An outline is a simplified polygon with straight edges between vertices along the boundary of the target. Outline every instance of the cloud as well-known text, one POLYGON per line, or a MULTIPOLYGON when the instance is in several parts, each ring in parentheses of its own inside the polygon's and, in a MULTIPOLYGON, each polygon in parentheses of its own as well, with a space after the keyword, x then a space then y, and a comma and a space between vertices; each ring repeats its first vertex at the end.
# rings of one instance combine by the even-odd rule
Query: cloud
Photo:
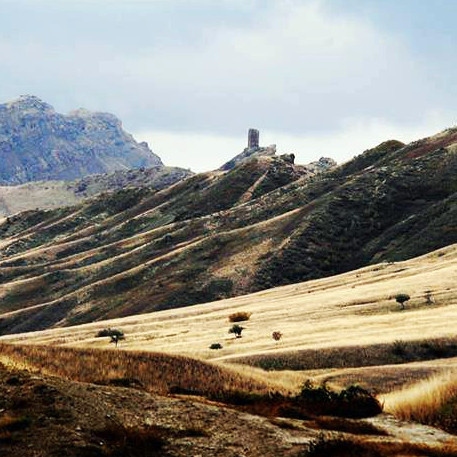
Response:
MULTIPOLYGON (((287 1, 255 2, 243 7, 240 2, 231 3, 232 14, 226 22, 220 15, 220 10, 228 12, 228 1, 214 7, 200 0, 187 3, 158 1, 134 3, 131 9, 105 8, 104 2, 92 2, 90 14, 69 14, 63 5, 61 11, 54 6, 47 24, 45 11, 36 23, 23 10, 25 39, 17 35, 2 43, 2 48, 9 47, 4 64, 12 73, 9 83, 13 84, 18 73, 22 81, 27 65, 35 70, 27 77, 33 87, 44 86, 46 94, 51 86, 65 89, 83 102, 89 101, 89 108, 99 106, 116 112, 137 126, 185 130, 208 130, 222 134, 233 134, 251 124, 293 132, 332 129, 345 117, 366 115, 403 120, 422 109, 427 97, 417 97, 417 90, 424 90, 428 83, 417 64, 411 60, 400 42, 384 35, 363 19, 351 16, 333 15, 322 1, 287 1), (105 107, 108 91, 113 95, 105 107), (35 29, 40 36, 32 36, 35 29)), ((126 2, 116 1, 112 4, 125 7, 126 2)))
POLYGON ((51 103, 61 112, 79 107, 112 112, 120 117, 128 130, 148 136, 152 143, 167 162, 202 169, 205 162, 215 167, 244 147, 246 129, 258 127, 269 142, 283 143, 289 149, 345 157, 389 136, 389 132, 407 133, 425 128, 438 108, 444 112, 453 110, 453 101, 435 77, 440 71, 417 58, 400 35, 387 31, 353 9, 333 11, 331 0, 226 0, 219 2, 207 0, 94 0, 53 2, 45 0, 0 0, 4 6, 0 20, 0 70, 2 74, 1 99, 6 100, 22 93, 33 93, 51 103), (176 155, 167 159, 173 147, 176 155), (194 160, 200 153, 204 159, 194 160))

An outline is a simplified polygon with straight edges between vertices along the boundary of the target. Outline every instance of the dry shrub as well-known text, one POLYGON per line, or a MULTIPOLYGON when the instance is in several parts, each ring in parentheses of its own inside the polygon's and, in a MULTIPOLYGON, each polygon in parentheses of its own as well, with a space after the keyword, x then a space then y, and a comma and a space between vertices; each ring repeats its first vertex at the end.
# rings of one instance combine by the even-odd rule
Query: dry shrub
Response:
POLYGON ((312 419, 321 415, 327 415, 354 418, 370 417, 382 413, 382 407, 376 398, 368 392, 356 386, 352 386, 338 393, 330 390, 325 387, 313 387, 307 383, 301 392, 294 396, 282 394, 278 392, 265 394, 253 393, 245 391, 222 391, 215 395, 210 396, 211 399, 233 405, 240 409, 251 413, 269 417, 278 416, 299 419, 312 419))
POLYGON ((279 331, 274 331, 272 334, 272 338, 276 341, 277 341, 281 340, 282 336, 283 336, 281 332, 279 331))
POLYGON ((455 407, 457 403, 457 380, 455 376, 455 372, 450 372, 440 376, 435 376, 398 391, 383 396, 386 411, 390 412, 399 418, 407 420, 414 420, 426 424, 438 426, 452 432, 457 431, 457 408, 455 407))
POLYGON ((240 322, 249 320, 252 314, 253 313, 247 312, 245 312, 241 311, 243 312, 237 312, 229 315, 228 320, 229 318, 229 322, 240 322))

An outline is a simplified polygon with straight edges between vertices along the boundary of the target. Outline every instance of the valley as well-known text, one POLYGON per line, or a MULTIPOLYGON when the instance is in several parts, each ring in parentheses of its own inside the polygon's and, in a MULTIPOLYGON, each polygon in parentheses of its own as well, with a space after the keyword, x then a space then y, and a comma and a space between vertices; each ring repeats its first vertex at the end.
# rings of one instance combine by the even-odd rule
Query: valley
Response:
POLYGON ((328 457, 453 456, 457 454, 456 374, 457 370, 457 289, 457 231, 455 227, 457 192, 457 131, 455 127, 407 145, 391 139, 339 166, 327 157, 305 165, 296 164, 294 154, 276 155, 276 146, 259 147, 257 130, 250 130, 248 148, 216 170, 195 174, 189 170, 164 166, 145 144, 134 141, 111 115, 78 111, 63 117, 39 99, 26 97, 2 108, 3 112, 24 110, 29 123, 20 135, 24 154, 37 143, 35 116, 43 119, 41 133, 51 129, 44 146, 63 140, 53 129, 58 121, 83 135, 64 150, 86 145, 85 135, 109 135, 99 155, 108 154, 100 171, 84 169, 56 172, 56 180, 38 181, 25 170, 0 189, 0 319, 0 447, 13 456, 68 455, 94 457, 188 456, 190 448, 195 455, 328 457), (111 140, 133 151, 129 160, 146 156, 156 164, 149 167, 109 161, 120 152, 106 146, 111 140), (47 439, 41 439, 41 427, 47 431, 47 439))

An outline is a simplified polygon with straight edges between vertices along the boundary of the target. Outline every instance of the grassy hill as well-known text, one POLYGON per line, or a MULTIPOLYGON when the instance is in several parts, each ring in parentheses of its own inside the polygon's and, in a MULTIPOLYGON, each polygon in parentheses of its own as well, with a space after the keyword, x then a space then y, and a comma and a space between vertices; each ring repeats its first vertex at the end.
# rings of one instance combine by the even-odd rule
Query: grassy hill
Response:
POLYGON ((456 340, 457 324, 452 322, 457 308, 457 291, 455 287, 455 277, 457 270, 457 246, 453 245, 408 261, 383 263, 328 278, 280 287, 248 295, 190 307, 156 312, 65 328, 61 328, 2 337, 1 341, 25 344, 47 344, 77 347, 106 348, 111 347, 109 338, 96 337, 99 330, 109 327, 122 329, 127 337, 120 345, 122 349, 161 351, 212 360, 244 362, 266 368, 301 370, 398 363, 438 358, 440 347, 444 355, 457 356, 456 340), (245 328, 240 339, 227 332, 233 324, 228 317, 237 312, 253 313, 248 319, 239 323, 245 328), (416 341, 449 339, 421 352, 414 345, 416 341), (411 298, 402 311, 394 296, 401 292, 408 293, 411 298), (281 331, 283 336, 278 342, 272 338, 273 331, 281 331), (220 343, 224 348, 217 350, 208 349, 212 343, 220 343), (403 348, 395 349, 393 342, 403 342, 403 348))
POLYGON ((275 157, 262 157, 243 163, 229 172, 213 172, 196 175, 159 192, 148 189, 128 189, 100 196, 76 206, 48 211, 31 211, 11 217, 0 226, 1 281, 0 288, 0 332, 5 334, 72 325, 213 301, 287 284, 330 276, 380 262, 398 261, 426 253, 457 241, 455 222, 457 179, 457 129, 450 129, 435 136, 407 145, 394 141, 384 143, 331 172, 315 175, 309 170, 275 157))
MULTIPOLYGON (((409 422, 400 422, 392 417, 382 415, 367 419, 340 419, 321 416, 313 403, 311 417, 289 407, 307 378, 337 390, 358 385, 378 394, 386 409, 402 418, 439 426, 453 433, 457 430, 453 406, 456 400, 455 372, 457 368, 456 303, 457 244, 407 261, 382 263, 332 277, 290 285, 211 303, 68 327, 1 337, 0 346, 0 365, 30 370, 36 376, 53 375, 61 379, 94 383, 112 388, 118 386, 142 390, 158 395, 178 395, 180 406, 196 400, 203 410, 209 402, 211 409, 201 413, 201 421, 213 420, 228 407, 266 417, 287 436, 303 437, 295 446, 311 445, 296 456, 341 455, 341 446, 348 446, 353 454, 383 456, 418 455, 452 456, 455 451, 455 437, 409 422), (97 336, 100 331, 107 328, 122 330, 126 337, 115 350, 108 338, 97 336), (244 327, 241 339, 228 332, 235 319, 244 313, 245 320, 238 323, 244 327), (400 291, 411 296, 403 311, 394 298, 400 291), (277 342, 271 337, 276 330, 283 334, 277 342), (209 349, 213 343, 220 343, 222 349, 209 349), (314 449, 322 453, 307 453, 314 449)), ((108 395, 128 395, 122 390, 108 395)), ((167 410, 170 415, 175 411, 171 403, 167 410)), ((99 391, 90 384, 94 396, 99 391)), ((275 443, 284 443, 278 436, 275 443)), ((173 427, 180 422, 174 418, 173 427)))

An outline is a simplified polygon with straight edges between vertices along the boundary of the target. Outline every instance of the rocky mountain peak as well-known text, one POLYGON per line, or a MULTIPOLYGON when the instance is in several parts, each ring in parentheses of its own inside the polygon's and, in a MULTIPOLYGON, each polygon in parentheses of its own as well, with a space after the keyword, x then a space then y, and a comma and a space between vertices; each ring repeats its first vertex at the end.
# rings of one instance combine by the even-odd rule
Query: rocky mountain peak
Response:
POLYGON ((25 95, 15 100, 0 105, 0 184, 21 184, 29 181, 48 180, 74 180, 90 174, 107 173, 135 168, 163 167, 163 162, 151 151, 146 143, 139 143, 129 134, 123 130, 121 121, 113 114, 93 112, 81 108, 64 115, 56 112, 53 107, 35 96, 25 95))
POLYGON ((8 110, 17 110, 23 112, 28 112, 32 111, 41 112, 54 112, 54 108, 50 105, 45 102, 38 97, 33 95, 22 95, 14 100, 4 104, 0 104, 0 109, 2 108, 8 110))

